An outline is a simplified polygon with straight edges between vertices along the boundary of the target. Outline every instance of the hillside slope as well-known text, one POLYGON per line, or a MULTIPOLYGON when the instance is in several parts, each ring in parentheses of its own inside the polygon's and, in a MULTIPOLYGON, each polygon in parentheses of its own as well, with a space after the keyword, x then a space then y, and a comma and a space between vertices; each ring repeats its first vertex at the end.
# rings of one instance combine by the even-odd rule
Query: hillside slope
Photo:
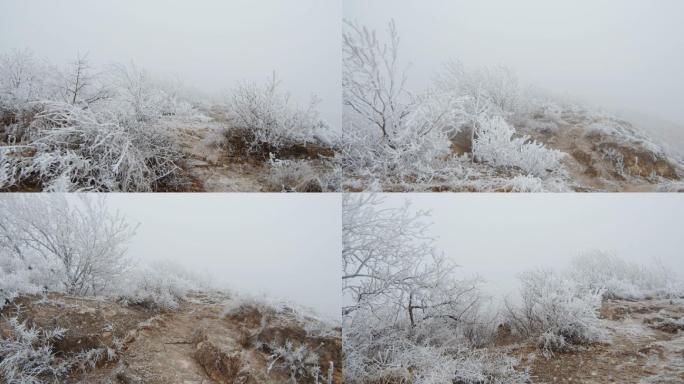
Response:
POLYGON ((288 307, 270 307, 251 301, 239 302, 222 294, 194 293, 189 295, 175 311, 161 311, 141 305, 128 305, 111 299, 74 297, 51 293, 46 297, 22 297, 3 310, 3 320, 0 324, 3 339, 13 337, 8 320, 15 316, 31 327, 44 329, 65 328, 65 335, 55 341, 52 348, 58 359, 70 360, 71 368, 61 382, 72 383, 119 383, 123 384, 144 383, 282 383, 287 382, 310 383, 341 382, 341 330, 313 318, 303 315, 288 307))

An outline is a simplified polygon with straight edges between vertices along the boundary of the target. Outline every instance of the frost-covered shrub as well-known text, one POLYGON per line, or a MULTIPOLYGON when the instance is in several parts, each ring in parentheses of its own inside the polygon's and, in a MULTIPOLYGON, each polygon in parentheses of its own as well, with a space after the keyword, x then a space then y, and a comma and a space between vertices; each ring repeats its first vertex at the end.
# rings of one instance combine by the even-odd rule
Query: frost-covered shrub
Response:
POLYGON ((46 190, 77 191, 151 191, 163 187, 178 188, 184 181, 180 174, 181 153, 167 131, 134 120, 118 119, 106 113, 101 114, 69 104, 52 102, 44 104, 42 112, 36 115, 28 130, 26 144, 1 148, 0 167, 12 173, 0 188, 8 188, 21 183, 36 183, 46 190))
POLYGON ((16 298, 23 295, 27 295, 38 294, 47 291, 58 291, 64 289, 60 277, 63 270, 62 266, 54 260, 50 259, 46 260, 41 256, 33 254, 27 254, 25 258, 12 257, 8 255, 0 256, 0 311, 8 303, 12 302, 16 298))
POLYGON ((460 62, 451 62, 446 65, 444 72, 437 78, 436 84, 438 89, 447 90, 466 98, 471 102, 471 111, 491 115, 507 116, 519 111, 523 103, 522 97, 517 78, 509 68, 503 66, 486 68, 479 70, 467 70, 460 62))
POLYGON ((566 277, 547 270, 535 270, 526 272, 520 275, 522 303, 519 308, 514 308, 508 305, 507 317, 515 332, 526 337, 538 337, 539 346, 545 354, 551 354, 555 351, 567 351, 571 346, 599 342, 603 340, 605 336, 600 326, 598 315, 602 298, 602 290, 580 290, 574 282, 566 277))
POLYGON ((615 255, 600 251, 592 251, 573 258, 570 273, 571 278, 584 290, 602 290, 606 298, 638 299, 651 298, 667 298, 684 296, 684 287, 673 272, 665 266, 655 261, 648 266, 644 266, 628 262, 615 255))
POLYGON ((543 144, 532 141, 527 137, 514 137, 516 130, 500 117, 486 119, 481 119, 473 143, 473 154, 477 160, 489 163, 495 166, 516 167, 529 174, 541 177, 545 177, 553 173, 559 173, 562 169, 561 159, 565 156, 562 152, 546 148, 543 144))
POLYGON ((314 380, 314 382, 319 383, 322 377, 321 370, 318 364, 319 355, 304 344, 295 346, 291 340, 287 340, 282 345, 270 343, 264 343, 261 347, 269 352, 267 372, 278 371, 285 373, 289 376, 289 383, 296 384, 301 380, 305 379, 314 380))
POLYGON ((259 85, 255 83, 242 84, 233 91, 228 107, 227 118, 231 126, 227 130, 228 135, 238 132, 242 135, 243 144, 247 146, 247 151, 251 153, 260 153, 264 151, 274 151, 295 144, 301 144, 321 142, 327 128, 320 118, 316 109, 317 99, 312 100, 306 108, 302 108, 291 103, 289 94, 278 89, 279 84, 274 75, 266 85, 259 85))
POLYGON ((0 144, 0 190, 12 188, 25 189, 29 187, 52 191, 148 191, 162 189, 178 190, 186 187, 187 179, 181 176, 182 155, 169 131, 157 126, 157 122, 164 116, 186 117, 199 115, 185 96, 185 90, 177 85, 152 79, 146 72, 133 66, 116 66, 98 75, 92 74, 85 57, 80 57, 65 69, 49 65, 39 65, 32 55, 23 52, 0 56, 0 144))
MULTIPOLYGON (((473 384, 489 383, 527 383, 527 375, 514 369, 516 359, 501 354, 475 348, 462 337, 457 337, 457 329, 442 326, 432 327, 423 330, 419 329, 408 330, 397 327, 388 327, 384 328, 372 327, 357 317, 353 323, 346 325, 343 337, 343 349, 345 358, 344 375, 345 383, 373 383, 377 382, 425 384, 449 383, 453 382, 473 384)), ((422 323, 418 328, 426 326, 422 323)))
POLYGON ((7 336, 0 337, 0 377, 4 383, 37 384, 49 383, 65 375, 70 367, 70 363, 58 357, 53 349, 52 343, 62 338, 67 330, 60 328, 56 328, 52 330, 44 330, 31 327, 16 317, 10 317, 6 322, 9 327, 9 332, 7 336))
POLYGON ((173 264, 163 263, 155 263, 137 269, 124 278, 115 292, 122 303, 130 305, 139 305, 152 309, 173 310, 177 308, 189 292, 200 290, 203 286, 199 278, 173 264))
POLYGON ((369 130, 365 127, 351 125, 344 129, 344 141, 341 151, 340 162, 345 173, 351 177, 360 177, 379 180, 392 183, 426 183, 434 179, 460 171, 460 167, 452 168, 452 164, 442 161, 450 155, 450 142, 446 133, 436 129, 428 132, 422 133, 409 127, 396 134, 392 139, 382 138, 377 132, 369 130))
POLYGON ((44 65, 41 65, 31 52, 26 50, 22 51, 16 50, 9 53, 0 54, 0 115, 6 112, 18 113, 27 107, 27 103, 47 96, 47 86, 46 82, 47 70, 44 65))
POLYGON ((274 191, 303 192, 323 192, 323 186, 319 176, 312 165, 308 161, 296 160, 277 160, 273 159, 270 163, 270 171, 268 175, 268 183, 274 191))
POLYGON ((0 336, 0 377, 3 383, 34 384, 43 384, 59 382, 71 371, 85 372, 93 369, 102 361, 114 361, 123 347, 122 341, 115 338, 110 346, 86 349, 73 353, 64 353, 54 349, 53 343, 63 338, 68 330, 58 327, 50 330, 33 327, 19 319, 21 308, 17 307, 15 316, 2 319, 7 327, 6 335, 0 336))

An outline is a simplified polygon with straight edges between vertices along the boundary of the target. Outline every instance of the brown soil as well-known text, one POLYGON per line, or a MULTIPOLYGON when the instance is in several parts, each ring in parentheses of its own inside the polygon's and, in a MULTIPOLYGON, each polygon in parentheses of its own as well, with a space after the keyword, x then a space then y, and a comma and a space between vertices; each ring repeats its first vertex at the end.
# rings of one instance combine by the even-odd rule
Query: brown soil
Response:
MULTIPOLYGON (((114 338, 124 342, 116 360, 109 362, 103 361, 94 369, 87 369, 82 372, 74 371, 63 383, 175 384, 204 383, 233 383, 260 384, 283 383, 288 380, 287 372, 267 369, 268 352, 258 348, 256 340, 271 341, 283 337, 297 344, 305 343, 320 354, 321 372, 326 372, 329 360, 335 363, 334 383, 341 383, 341 332, 336 336, 317 336, 307 333, 297 319, 282 312, 254 315, 254 322, 246 324, 238 319, 224 317, 221 313, 231 298, 218 294, 195 293, 189 296, 177 310, 161 312, 151 310, 141 306, 125 306, 108 299, 72 297, 50 293, 47 300, 36 297, 26 297, 16 300, 15 304, 21 304, 21 318, 36 326, 49 329, 58 326, 68 329, 64 338, 54 345, 55 352, 60 355, 111 345, 114 338)), ((17 310, 10 304, 3 312, 3 316, 10 316, 17 310)), ((0 321, 0 335, 8 331, 0 321)), ((312 382, 309 378, 298 381, 302 383, 312 382)))
MULTIPOLYGON (((594 132, 588 133, 587 128, 593 121, 580 113, 564 112, 562 121, 556 123, 556 129, 535 130, 524 125, 515 126, 519 131, 548 146, 569 154, 563 161, 571 179, 576 183, 575 189, 579 191, 589 190, 618 192, 625 191, 654 191, 663 180, 680 180, 682 171, 671 159, 661 153, 655 153, 646 148, 642 142, 594 132)), ((628 127, 628 123, 622 122, 628 127)))
MULTIPOLYGON (((194 126, 179 128, 173 128, 183 151, 185 151, 188 174, 201 185, 201 190, 209 192, 279 192, 282 188, 273 184, 269 180, 271 170, 268 161, 268 150, 261 154, 248 154, 240 150, 229 150, 226 146, 237 146, 242 145, 242 137, 230 139, 236 142, 220 145, 205 142, 208 135, 216 135, 217 126, 194 126)), ((275 151, 278 159, 294 159, 308 162, 315 171, 319 173, 327 172, 328 167, 321 157, 330 157, 335 155, 332 149, 314 144, 296 145, 275 151)), ((302 180, 291 187, 296 187, 298 192, 320 192, 324 189, 313 180, 302 180)))
POLYGON ((672 300, 651 300, 635 301, 609 300, 605 302, 601 312, 608 338, 607 343, 581 347, 570 353, 557 353, 548 359, 543 356, 532 343, 512 347, 512 354, 519 359, 519 369, 528 369, 534 383, 585 383, 589 384, 620 383, 628 384, 633 383, 684 383, 684 331, 669 332, 650 326, 654 319, 661 316, 684 316, 684 299, 672 300))

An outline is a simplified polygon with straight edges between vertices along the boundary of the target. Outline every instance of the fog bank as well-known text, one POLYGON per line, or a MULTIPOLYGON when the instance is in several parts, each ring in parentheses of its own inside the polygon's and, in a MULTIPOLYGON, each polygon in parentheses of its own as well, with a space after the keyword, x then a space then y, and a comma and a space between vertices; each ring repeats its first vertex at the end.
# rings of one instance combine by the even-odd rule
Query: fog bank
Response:
POLYGON ((288 300, 310 307, 327 316, 339 318, 341 303, 341 219, 340 196, 336 194, 106 194, 107 202, 110 208, 119 210, 129 221, 140 225, 129 247, 129 255, 142 262, 172 262, 218 286, 253 295, 266 294, 275 298, 288 300))
POLYGON ((341 47, 340 43, 341 3, 337 1, 299 0, 295 3, 276 0, 236 0, 226 1, 214 0, 190 1, 172 0, 121 1, 107 0, 98 1, 74 0, 53 1, 45 0, 0 0, 0 52, 28 48, 37 55, 59 64, 73 60, 78 53, 88 53, 94 63, 133 62, 157 75, 179 77, 187 85, 212 93, 224 93, 241 81, 266 81, 275 70, 296 101, 306 103, 312 93, 322 98, 320 109, 324 119, 333 127, 339 127, 341 98, 341 47))
POLYGON ((684 270, 684 239, 681 235, 681 219, 684 215, 684 197, 677 194, 417 194, 397 194, 386 197, 386 204, 397 207, 407 200, 412 201, 412 209, 429 209, 432 213, 431 219, 434 224, 431 233, 437 236, 436 247, 460 266, 459 273, 468 276, 478 275, 486 280, 485 290, 494 297, 517 296, 519 285, 516 276, 523 271, 536 268, 550 268, 561 270, 568 267, 572 258, 586 251, 601 250, 613 253, 625 260, 640 264, 649 264, 657 259, 683 278, 684 270))
POLYGON ((684 2, 676 0, 646 1, 637 0, 569 1, 522 0, 518 1, 494 0, 473 1, 461 0, 428 0, 424 1, 396 0, 344 0, 344 18, 382 30, 390 19, 395 19, 401 38, 400 55, 407 65, 410 61, 409 85, 414 91, 423 89, 448 60, 459 60, 468 68, 505 65, 517 73, 522 83, 532 84, 550 92, 630 117, 634 115, 651 116, 645 130, 659 131, 655 134, 676 141, 684 148, 684 111, 681 107, 684 100, 684 24, 680 21, 684 10, 684 2), (675 125, 676 129, 667 128, 661 133, 661 125, 675 125))

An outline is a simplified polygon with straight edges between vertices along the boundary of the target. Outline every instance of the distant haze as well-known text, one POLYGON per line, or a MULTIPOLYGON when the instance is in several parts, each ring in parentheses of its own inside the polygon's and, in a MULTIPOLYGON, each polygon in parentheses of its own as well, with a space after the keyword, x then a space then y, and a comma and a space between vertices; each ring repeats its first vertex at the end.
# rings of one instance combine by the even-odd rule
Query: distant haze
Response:
POLYGON ((561 270, 568 268, 570 259, 586 251, 601 250, 613 253, 627 261, 644 264, 658 260, 684 279, 684 240, 681 223, 684 212, 684 196, 677 194, 400 194, 387 195, 386 204, 398 206, 407 200, 411 201, 413 209, 430 209, 432 213, 432 233, 438 238, 436 246, 460 266, 459 273, 468 276, 478 275, 486 280, 485 288, 488 293, 499 298, 509 295, 514 298, 518 292, 517 274, 526 270, 543 267, 561 270))
POLYGON ((310 307, 329 317, 339 318, 341 303, 341 202, 338 194, 106 194, 107 202, 112 209, 118 209, 132 223, 140 223, 139 228, 129 247, 130 256, 142 262, 172 262, 220 287, 228 287, 238 292, 255 295, 266 294, 274 298, 287 300, 310 307))
POLYGON ((325 120, 333 127, 339 127, 341 99, 340 81, 341 75, 341 1, 299 0, 293 2, 277 0, 204 0, 194 1, 172 0, 100 0, 96 1, 76 0, 0 0, 0 51, 29 48, 38 56, 46 58, 58 64, 73 60, 77 53, 89 52, 92 60, 97 63, 128 62, 132 61, 158 75, 179 77, 187 85, 212 93, 226 92, 241 80, 265 81, 275 70, 283 81, 283 88, 291 91, 296 100, 302 103, 308 102, 310 94, 315 94, 322 98, 320 109, 325 120))
POLYGON ((409 85, 414 90, 423 89, 448 60, 459 60, 468 68, 505 65, 518 74, 522 83, 530 83, 554 93, 627 115, 650 115, 653 119, 637 119, 656 126, 644 126, 648 130, 658 130, 661 123, 667 125, 665 134, 655 134, 675 141, 684 148, 684 52, 684 2, 679 0, 587 0, 565 1, 531 0, 422 0, 344 0, 344 18, 382 30, 391 18, 395 19, 401 38, 400 55, 406 63, 410 62, 409 85))

